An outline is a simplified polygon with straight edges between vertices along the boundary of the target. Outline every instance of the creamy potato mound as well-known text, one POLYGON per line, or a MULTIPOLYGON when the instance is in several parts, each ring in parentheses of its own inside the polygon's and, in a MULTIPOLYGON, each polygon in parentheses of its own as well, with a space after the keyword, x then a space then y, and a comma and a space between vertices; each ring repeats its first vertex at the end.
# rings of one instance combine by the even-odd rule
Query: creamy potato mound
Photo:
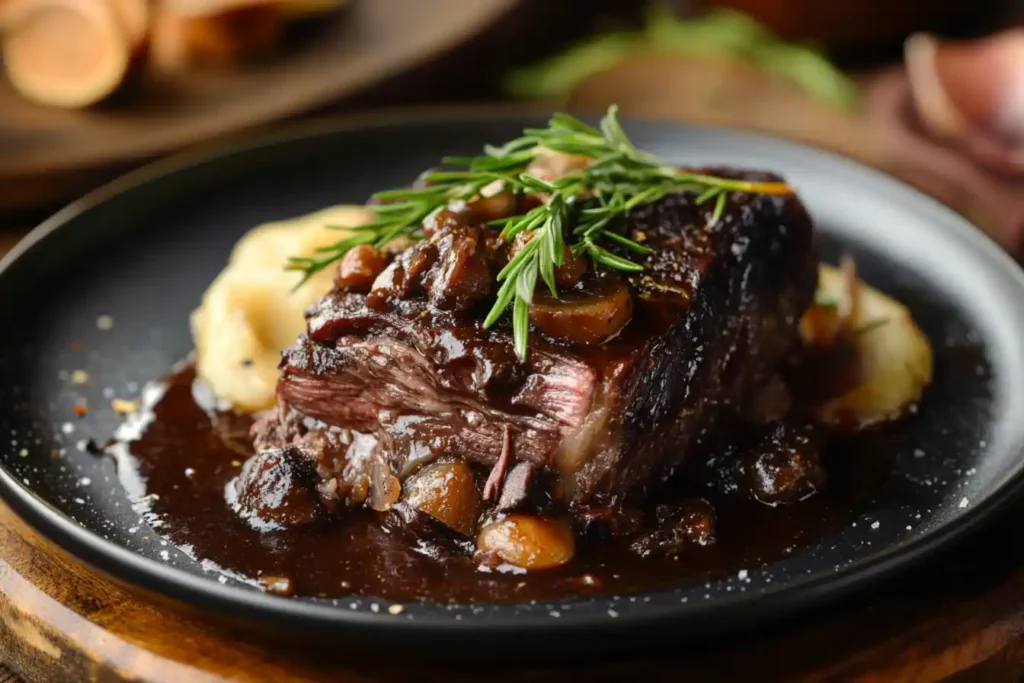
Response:
POLYGON ((326 229, 326 225, 353 226, 369 221, 373 215, 362 206, 335 206, 296 219, 269 223, 254 228, 237 243, 227 265, 204 294, 200 307, 191 314, 191 329, 195 345, 197 375, 208 382, 219 399, 229 402, 237 411, 254 412, 268 408, 274 404, 280 354, 305 328, 304 311, 331 288, 335 269, 329 266, 300 288, 294 289, 301 277, 299 273, 284 270, 289 256, 310 256, 316 248, 339 241, 347 232, 326 229))
MULTIPOLYGON (((896 300, 856 279, 852 271, 848 274, 837 268, 822 264, 819 268, 819 280, 816 300, 840 302, 839 308, 845 309, 846 320, 832 320, 853 335, 857 366, 856 384, 852 389, 818 407, 816 418, 824 424, 870 426, 901 418, 920 400, 925 388, 932 380, 934 359, 932 349, 928 339, 912 318, 909 310, 896 300)), ((821 342, 817 337, 830 326, 810 325, 810 315, 805 315, 800 328, 806 343, 821 342)), ((838 316, 833 308, 829 313, 838 316)))
MULTIPOLYGON (((284 269, 289 255, 311 255, 316 248, 340 240, 347 232, 325 229, 327 225, 353 226, 372 220, 372 214, 362 206, 336 206, 295 219, 264 224, 250 231, 235 246, 228 264, 204 294, 201 305, 191 316, 198 376, 210 384, 216 396, 241 412, 258 412, 274 405, 280 353, 305 329, 304 311, 331 288, 335 267, 326 268, 297 290, 300 274, 284 269)), ((901 304, 834 267, 822 264, 819 271, 818 300, 845 301, 846 314, 839 316, 834 309, 815 311, 832 319, 810 326, 809 313, 800 325, 806 343, 826 343, 830 340, 814 339, 826 331, 831 338, 841 326, 854 331, 860 376, 856 388, 820 406, 816 416, 824 423, 856 422, 864 426, 899 418, 920 398, 932 375, 932 351, 927 339, 901 304)))

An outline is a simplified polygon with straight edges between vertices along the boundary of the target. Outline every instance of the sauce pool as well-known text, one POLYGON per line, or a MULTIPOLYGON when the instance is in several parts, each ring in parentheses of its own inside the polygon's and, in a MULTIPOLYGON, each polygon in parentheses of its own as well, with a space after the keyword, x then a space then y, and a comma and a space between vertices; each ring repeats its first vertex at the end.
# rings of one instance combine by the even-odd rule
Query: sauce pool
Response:
POLYGON ((823 459, 830 479, 814 497, 797 503, 772 507, 698 483, 679 495, 699 495, 712 503, 717 515, 715 544, 687 547, 676 557, 654 556, 642 558, 629 550, 627 541, 612 539, 580 540, 572 562, 553 570, 526 572, 512 568, 500 572, 479 566, 471 556, 457 552, 442 552, 407 533, 382 526, 379 513, 354 509, 307 527, 258 532, 237 516, 225 500, 225 491, 252 452, 248 434, 251 418, 219 410, 190 365, 177 369, 159 384, 151 385, 139 413, 118 433, 118 474, 133 494, 143 494, 163 536, 201 561, 211 562, 230 574, 258 584, 261 578, 287 577, 295 594, 335 598, 357 594, 397 601, 515 602, 632 593, 692 583, 760 567, 816 542, 849 524, 859 503, 883 480, 890 458, 885 435, 851 437, 827 448, 823 459))

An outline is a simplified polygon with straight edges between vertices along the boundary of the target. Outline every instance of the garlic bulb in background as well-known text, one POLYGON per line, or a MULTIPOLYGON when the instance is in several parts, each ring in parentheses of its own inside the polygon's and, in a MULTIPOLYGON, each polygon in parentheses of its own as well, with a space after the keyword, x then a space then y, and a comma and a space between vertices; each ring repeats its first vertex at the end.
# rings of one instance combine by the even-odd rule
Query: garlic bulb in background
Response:
POLYGON ((930 134, 962 147, 983 164, 1003 172, 1013 173, 1024 172, 1024 29, 1015 29, 982 40, 945 42, 925 33, 912 36, 906 43, 906 63, 914 105, 921 122, 930 134))

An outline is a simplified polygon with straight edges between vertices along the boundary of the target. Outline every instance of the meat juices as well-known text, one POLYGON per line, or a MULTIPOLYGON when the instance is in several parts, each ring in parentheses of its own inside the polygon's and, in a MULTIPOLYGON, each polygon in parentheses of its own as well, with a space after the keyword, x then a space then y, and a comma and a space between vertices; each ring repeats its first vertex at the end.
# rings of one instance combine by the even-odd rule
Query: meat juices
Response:
MULTIPOLYGON (((145 501, 147 515, 159 521, 160 536, 202 561, 204 569, 220 568, 276 594, 337 598, 360 595, 400 602, 418 601, 473 603, 559 601, 568 596, 609 596, 703 584, 718 577, 735 577, 740 570, 754 570, 847 528, 889 475, 906 437, 903 427, 831 439, 822 454, 831 478, 815 495, 796 504, 764 505, 747 466, 762 452, 807 452, 800 444, 786 447, 787 435, 800 436, 802 429, 775 430, 776 425, 719 432, 719 440, 701 444, 679 475, 643 506, 587 506, 574 513, 574 556, 560 567, 523 573, 504 566, 489 572, 479 569, 489 558, 473 551, 471 540, 410 505, 410 501, 441 515, 428 486, 381 514, 364 505, 343 505, 367 492, 337 488, 339 483, 276 460, 278 456, 301 457, 294 449, 273 451, 244 468, 240 460, 250 419, 246 416, 216 411, 213 403, 197 402, 195 367, 183 366, 161 381, 157 403, 139 406, 150 425, 124 445, 116 467, 133 500, 145 501), (242 480, 259 487, 234 507, 224 504, 225 489, 237 497, 240 471, 242 480), (337 496, 339 514, 317 506, 317 487, 337 496), (286 526, 285 514, 302 521, 312 508, 316 520, 300 526, 286 526), (259 465, 278 468, 274 477, 253 477, 259 465), (303 487, 288 495, 289 487, 274 485, 292 478, 303 487)), ((511 517, 536 516, 553 486, 536 465, 521 462, 509 468, 497 508, 511 517)), ((516 550, 515 541, 527 532, 544 532, 564 549, 566 538, 551 526, 526 524, 487 532, 492 549, 516 550)), ((331 447, 357 464, 375 441, 371 436, 329 431, 331 447)), ((422 470, 424 485, 457 461, 472 469, 477 491, 482 491, 488 471, 464 461, 444 460, 422 470)), ((534 546, 522 548, 520 561, 565 558, 534 546)), ((793 469, 773 468, 788 482, 793 469)), ((772 490, 799 490, 775 485, 772 490)))
MULTIPOLYGON (((383 512, 423 497, 422 485, 409 486, 426 466, 457 462, 467 466, 451 491, 445 515, 426 513, 445 527, 469 538, 507 510, 566 521, 577 529, 638 530, 629 520, 716 433, 743 421, 799 343, 797 321, 814 296, 817 268, 811 220, 796 197, 732 193, 719 222, 711 224, 712 206, 695 204, 693 195, 673 195, 632 211, 626 236, 653 249, 642 273, 626 275, 599 267, 578 270, 575 284, 562 290, 553 315, 535 319, 527 360, 517 360, 510 325, 506 320, 485 331, 481 324, 494 298, 495 275, 508 259, 508 249, 486 225, 474 224, 473 212, 443 212, 425 232, 429 236, 394 258, 375 279, 371 289, 336 287, 307 312, 307 330, 282 357, 277 409, 254 425, 255 448, 305 460, 317 476, 286 479, 317 493, 320 516, 345 515, 344 507, 365 506, 383 512)), ((713 543, 714 513, 700 502, 658 511, 651 523, 661 527, 663 542, 649 532, 635 543, 641 555, 687 542, 713 543)), ((760 491, 773 502, 813 492, 818 460, 805 457, 806 471, 785 471, 801 481, 767 482, 779 468, 767 457, 749 469, 764 469, 760 491)), ((241 493, 275 489, 260 482, 261 473, 304 472, 301 468, 247 466, 238 485, 241 493)), ((266 511, 281 524, 309 522, 310 515, 283 515, 273 506, 266 511)), ((751 180, 778 180, 767 174, 715 170, 718 175, 751 180)), ((258 501, 245 508, 262 519, 258 501)))

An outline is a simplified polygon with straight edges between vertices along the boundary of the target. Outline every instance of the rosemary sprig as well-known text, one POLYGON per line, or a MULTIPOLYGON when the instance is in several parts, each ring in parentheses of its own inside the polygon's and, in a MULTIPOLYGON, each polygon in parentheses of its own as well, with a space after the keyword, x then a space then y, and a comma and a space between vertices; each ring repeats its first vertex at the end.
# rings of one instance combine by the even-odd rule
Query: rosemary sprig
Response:
POLYGON ((471 157, 447 157, 441 161, 452 169, 425 174, 428 187, 395 189, 376 193, 373 197, 384 202, 367 207, 376 215, 372 222, 349 230, 353 233, 334 244, 319 248, 314 256, 292 258, 287 267, 303 273, 301 284, 345 255, 353 247, 369 243, 380 249, 398 236, 421 240, 423 222, 453 202, 476 199, 486 187, 496 184, 517 195, 536 194, 547 196, 545 203, 526 212, 493 222, 509 242, 524 231, 534 235, 496 277, 500 284, 494 304, 484 322, 485 329, 494 325, 511 305, 516 356, 526 359, 529 330, 529 311, 538 279, 557 297, 555 270, 564 264, 567 234, 572 236, 570 247, 574 256, 588 255, 596 265, 628 272, 642 272, 643 265, 628 256, 645 257, 651 249, 625 236, 624 217, 633 209, 675 192, 697 193, 696 204, 714 203, 708 225, 716 225, 724 213, 730 192, 789 194, 793 189, 785 183, 735 180, 681 170, 637 149, 620 124, 615 104, 610 107, 597 129, 565 113, 554 114, 547 128, 525 130, 522 136, 499 146, 486 145, 482 155, 471 157), (590 158, 590 165, 549 182, 528 174, 528 167, 545 150, 590 158))

